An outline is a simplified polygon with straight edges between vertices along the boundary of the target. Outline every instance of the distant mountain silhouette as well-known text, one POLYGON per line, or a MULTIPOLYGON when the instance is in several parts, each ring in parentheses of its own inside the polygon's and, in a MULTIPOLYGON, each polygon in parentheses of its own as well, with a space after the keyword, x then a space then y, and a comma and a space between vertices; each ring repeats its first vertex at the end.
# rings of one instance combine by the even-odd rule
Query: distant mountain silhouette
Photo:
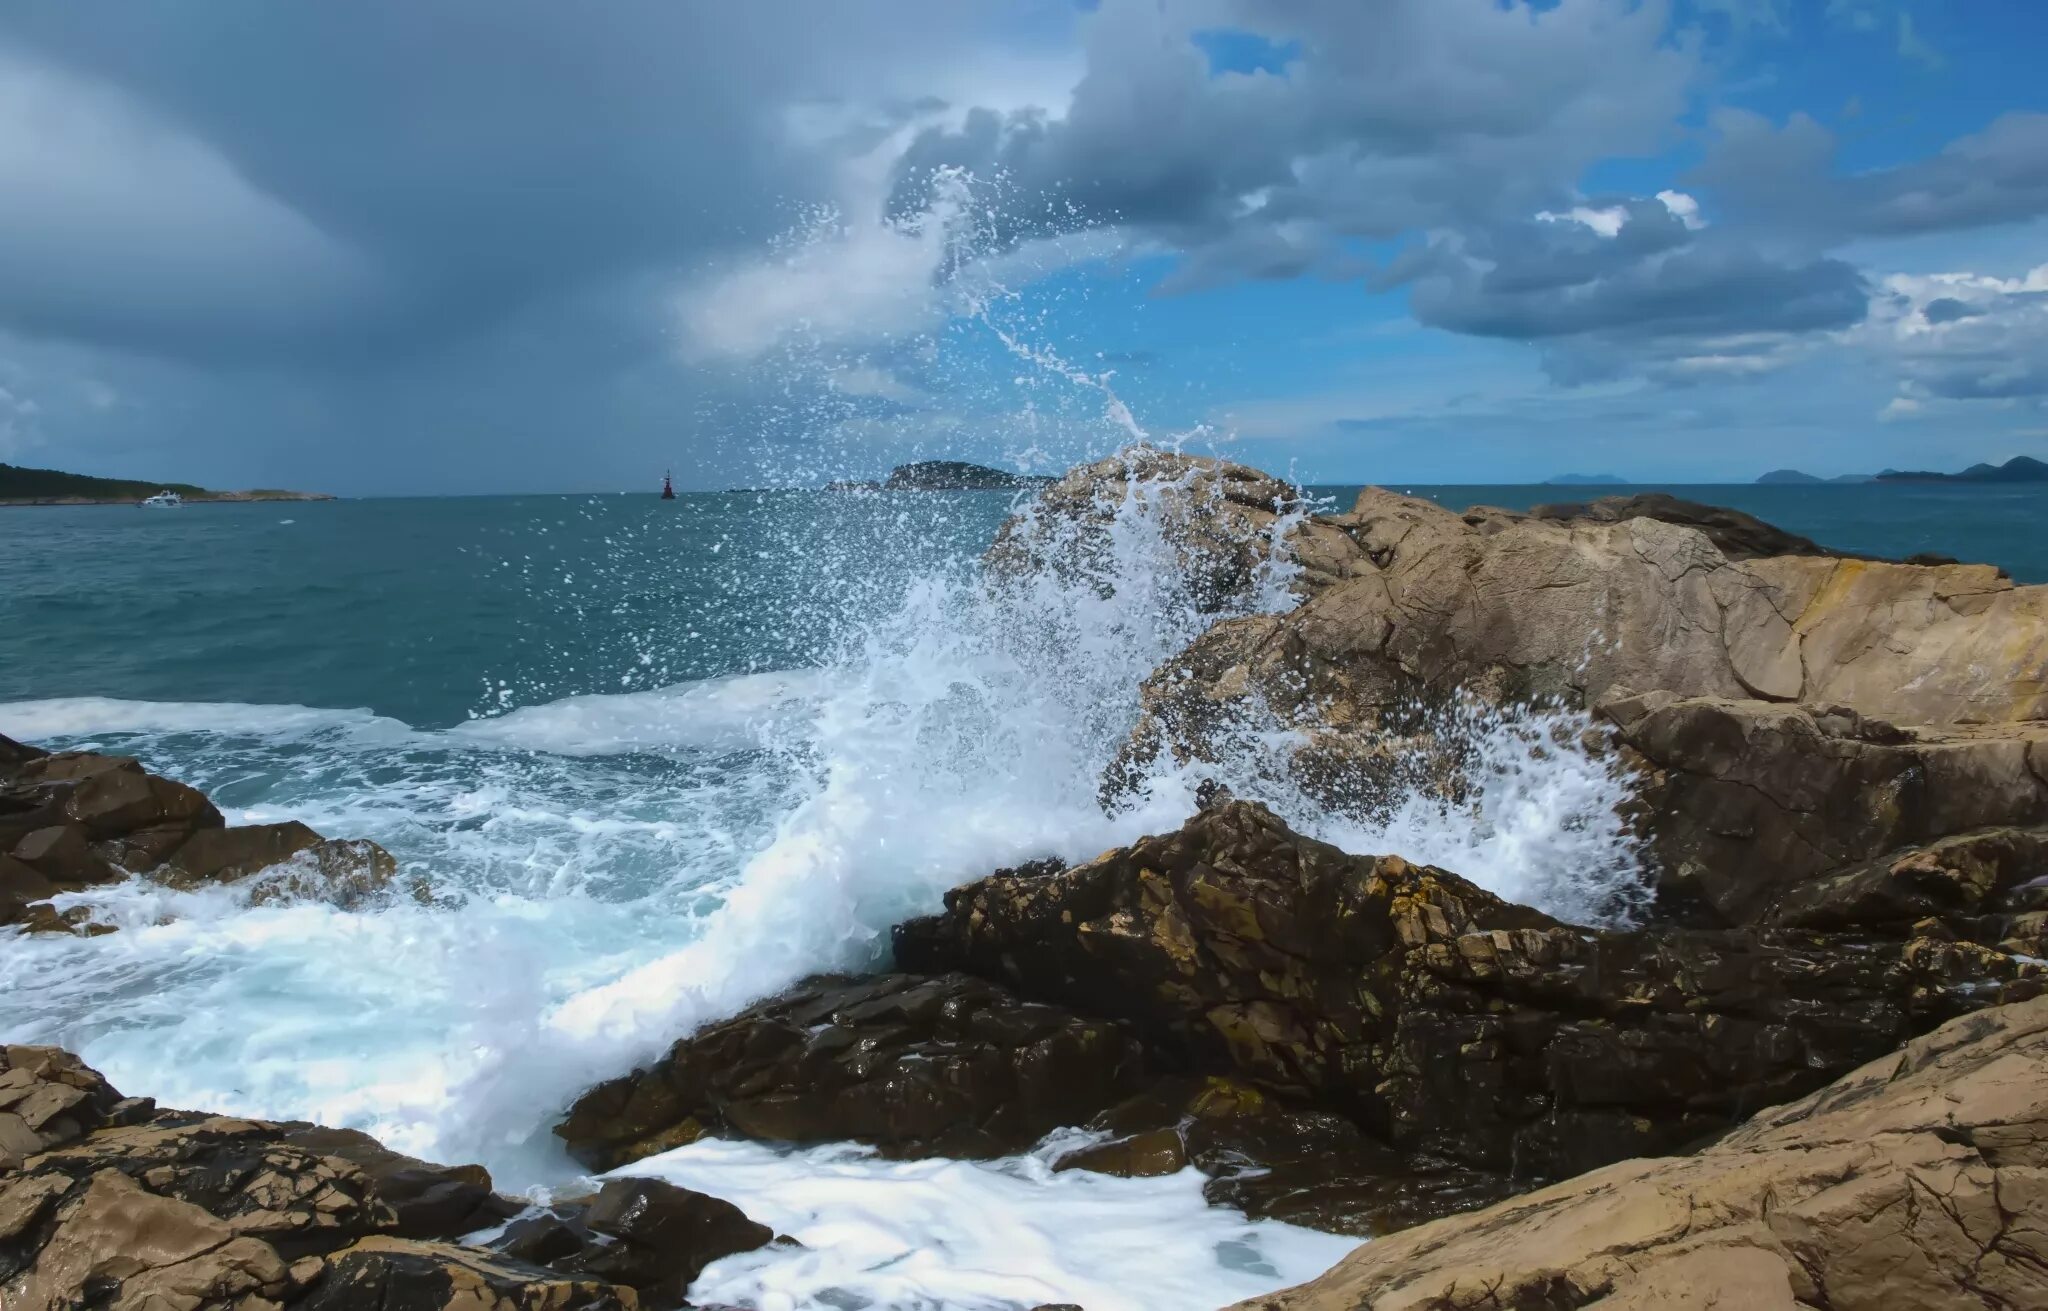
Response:
POLYGON ((1596 474, 1566 473, 1546 479, 1543 485, 1628 485, 1628 480, 1612 474, 1602 473, 1596 474))
POLYGON ((1955 474, 1926 471, 1881 470, 1876 476, 1878 481, 1893 482, 2027 483, 2048 481, 2048 463, 2026 456, 2016 456, 2000 466, 1981 462, 1955 474))
POLYGON ((1777 469, 1761 475, 1754 481, 1758 484, 1771 485, 1845 484, 1866 483, 1874 480, 1871 475, 1859 474, 1845 474, 1826 479, 1794 469, 1777 469))

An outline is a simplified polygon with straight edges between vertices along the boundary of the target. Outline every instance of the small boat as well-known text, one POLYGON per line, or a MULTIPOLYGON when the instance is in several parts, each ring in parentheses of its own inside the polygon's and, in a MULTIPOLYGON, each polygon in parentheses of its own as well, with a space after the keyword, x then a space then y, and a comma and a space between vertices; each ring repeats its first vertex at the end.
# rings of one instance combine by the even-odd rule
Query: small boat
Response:
POLYGON ((158 493, 144 499, 138 504, 143 508, 172 508, 181 507, 184 503, 180 494, 169 490, 163 490, 158 493))
POLYGON ((672 486, 672 481, 669 473, 665 472, 663 486, 659 496, 661 500, 673 500, 677 497, 672 486))

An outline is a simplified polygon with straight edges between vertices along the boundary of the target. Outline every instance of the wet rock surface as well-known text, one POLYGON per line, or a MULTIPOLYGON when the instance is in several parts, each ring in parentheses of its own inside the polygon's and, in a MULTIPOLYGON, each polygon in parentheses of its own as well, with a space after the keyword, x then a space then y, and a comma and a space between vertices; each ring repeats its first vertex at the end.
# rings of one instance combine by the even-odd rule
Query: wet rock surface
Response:
MULTIPOLYGON (((2048 872, 2041 845, 2048 836, 2048 723, 1907 729, 1834 706, 1789 706, 1653 693, 1616 698, 1597 707, 1637 780, 1634 804, 1669 915, 1729 924, 1771 922, 1816 927, 1905 927, 1932 914, 1947 917, 1953 930, 1997 944, 2007 933, 1977 920, 2032 912, 2034 894, 2013 898, 2022 885, 2048 872)), ((2039 929, 2019 928, 2025 941, 2038 941, 2039 929)))
POLYGON ((1025 1150, 1053 1128, 1078 1124, 1142 1087, 1146 1076, 1142 1046, 1125 1026, 1018 999, 982 979, 945 974, 818 979, 680 1040, 655 1064, 596 1087, 576 1102, 555 1132, 581 1162, 603 1170, 716 1133, 783 1142, 859 1141, 896 1156, 990 1157, 1025 1150))
POLYGON ((653 1180, 612 1180, 589 1202, 539 1218, 494 1191, 481 1166, 441 1166, 404 1156, 355 1131, 159 1109, 147 1100, 125 1098, 74 1056, 57 1048, 0 1047, 0 1301, 10 1308, 279 1308, 532 1311, 681 1306, 688 1284, 709 1260, 764 1244, 773 1236, 728 1203, 653 1180), (495 1252, 454 1241, 509 1222, 495 1252), (520 1242, 543 1220, 561 1226, 567 1242, 520 1242))
POLYGON ((1899 1307, 2016 1308, 2048 1304, 2048 1000, 2033 1000, 1960 1018, 1797 1102, 1769 1110, 1695 1157, 1623 1162, 1515 1200, 1373 1241, 1309 1284, 1240 1304, 1244 1311, 1421 1311, 1425 1308, 1736 1307, 1761 1311, 1888 1311, 1899 1307))
POLYGON ((1111 797, 1155 757, 1205 760, 1240 716, 1276 716, 1303 735, 1299 780, 1333 808, 1369 812, 1380 791, 1411 784, 1416 754, 1456 758, 1458 747, 1431 721, 1463 698, 1487 703, 1546 702, 1581 707, 1632 690, 1696 697, 1845 705, 1868 717, 1906 725, 2023 723, 2048 716, 2048 587, 2017 587, 1991 566, 1889 563, 1832 555, 1758 521, 1705 507, 1620 500, 1526 515, 1478 507, 1463 514, 1370 487, 1347 513, 1313 517, 1287 536, 1305 603, 1288 613, 1241 617, 1215 625, 1157 670, 1144 689, 1144 713, 1121 766, 1105 781, 1111 797))
POLYGON ((1413 1170, 1453 1167, 1551 1179, 1638 1152, 1668 1150, 1732 1124, 1759 1107, 1800 1094, 1954 1015, 2035 989, 2042 967, 1978 945, 1931 938, 1896 940, 1758 929, 1601 931, 1568 926, 1490 895, 1455 874, 1389 857, 1357 857, 1295 835, 1260 805, 1231 801, 1204 812, 1181 828, 1060 873, 1001 874, 953 891, 943 914, 898 929, 897 961, 910 969, 962 969, 1003 981, 1022 995, 1128 1021, 1160 1052, 1341 1113, 1397 1149, 1413 1170))
POLYGON ((383 892, 396 876, 396 861, 374 842, 327 839, 297 822, 230 827, 209 800, 194 788, 150 773, 134 758, 82 752, 51 753, 0 737, 0 924, 47 932, 105 932, 82 907, 59 913, 50 898, 105 885, 142 873, 180 890, 262 875, 253 899, 319 898, 352 908, 383 892))

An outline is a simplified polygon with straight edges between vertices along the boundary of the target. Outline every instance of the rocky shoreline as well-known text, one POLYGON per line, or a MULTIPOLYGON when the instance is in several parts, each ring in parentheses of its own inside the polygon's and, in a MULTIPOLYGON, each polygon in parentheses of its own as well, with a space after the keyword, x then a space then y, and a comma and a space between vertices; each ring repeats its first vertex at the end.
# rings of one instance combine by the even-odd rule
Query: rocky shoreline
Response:
MULTIPOLYGON (((1312 515, 1278 479, 1214 460, 1142 451, 1074 470, 1005 527, 987 556, 992 587, 1050 568, 1089 578, 1094 535, 1138 482, 1157 488, 1184 578, 1222 615, 1252 588, 1285 584, 1297 608, 1218 622, 1145 682, 1142 716, 1101 790, 1112 808, 1158 758, 1200 769, 1235 718, 1254 705, 1295 730, 1285 769, 1330 810, 1366 816, 1420 785, 1455 807, 1471 782, 1470 712, 1539 707, 1634 784, 1630 821, 1652 879, 1637 898, 1569 923, 1394 852, 1356 855, 1297 834, 1265 807, 1219 789, 1183 826, 1081 862, 962 873, 940 912, 897 927, 892 973, 813 979, 677 1041, 657 1060, 579 1097, 554 1131, 578 1162, 607 1171, 706 1136, 870 1144, 887 1156, 997 1157, 1084 1128, 1055 1167, 1144 1176, 1199 1167, 1217 1204, 1373 1240, 1318 1281, 1245 1305, 1285 1309, 1720 1305, 1794 1308, 2013 1307, 2048 1303, 2048 586, 2018 587, 1990 566, 1839 556, 1742 514, 1658 497, 1617 498, 1520 514, 1480 507, 1461 513, 1369 488, 1346 513, 1312 515)), ((512 1308, 678 1306, 706 1261, 774 1240, 728 1204, 653 1181, 613 1178, 590 1200, 543 1210, 496 1196, 480 1167, 430 1167, 346 1131, 155 1110, 53 1049, 8 1048, 0 1072, 0 1298, 9 1306, 512 1308)), ((230 828, 205 798, 126 759, 0 743, 0 922, 33 932, 105 932, 65 895, 133 876, 177 886, 247 879, 251 896, 424 897, 373 844, 332 842, 297 824, 230 828)))

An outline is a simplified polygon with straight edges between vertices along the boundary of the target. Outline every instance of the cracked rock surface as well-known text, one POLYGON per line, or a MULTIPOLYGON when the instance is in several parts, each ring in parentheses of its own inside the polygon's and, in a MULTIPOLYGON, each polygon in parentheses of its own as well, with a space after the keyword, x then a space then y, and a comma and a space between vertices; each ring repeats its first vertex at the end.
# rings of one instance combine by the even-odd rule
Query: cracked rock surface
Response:
POLYGON ((1229 801, 1198 814, 1178 831, 1145 839, 1070 869, 1006 871, 949 892, 944 912, 897 929, 897 963, 912 970, 959 970, 1002 981, 1023 996, 1125 1021, 1161 1053, 1341 1112, 1403 1152, 1413 1167, 1482 1168, 1528 1182, 1557 1177, 1636 1153, 1672 1150, 1771 1104, 1799 1095, 1955 1015, 2040 988, 2043 966, 1996 949, 1939 937, 1887 938, 1778 929, 1605 931, 1575 927, 1498 898, 1453 873, 1390 856, 1355 856, 1296 834, 1257 803, 1229 801))
POLYGON ((1802 1100, 1761 1113, 1741 1129, 1691 1158, 1627 1161, 1519 1198, 1372 1241, 1313 1282, 1240 1304, 1240 1311, 1457 1311, 1503 1308, 1615 1311, 1707 1306, 1754 1311, 1898 1311, 1902 1308, 2022 1308, 2048 1305, 2048 999, 2036 999, 1961 1017, 1802 1100))
POLYGON ((286 1308, 326 1311, 621 1311, 681 1305, 685 1288, 708 1261, 767 1242, 772 1234, 723 1201, 653 1180, 610 1180, 591 1203, 546 1219, 560 1231, 553 1244, 510 1254, 455 1242, 520 1215, 522 1204, 494 1194, 481 1166, 440 1166, 401 1155, 354 1131, 158 1109, 146 1099, 124 1098, 74 1055, 51 1047, 0 1046, 0 1305, 11 1311, 281 1311, 286 1308))

